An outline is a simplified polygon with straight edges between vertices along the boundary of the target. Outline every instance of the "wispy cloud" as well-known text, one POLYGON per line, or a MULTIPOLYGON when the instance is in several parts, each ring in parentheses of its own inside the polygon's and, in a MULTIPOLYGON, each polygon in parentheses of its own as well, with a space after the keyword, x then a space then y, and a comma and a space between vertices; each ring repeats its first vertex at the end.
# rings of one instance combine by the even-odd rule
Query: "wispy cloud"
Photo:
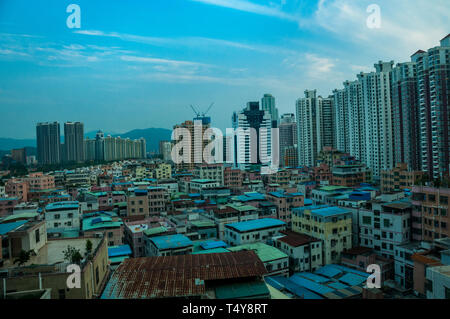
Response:
POLYGON ((241 0, 191 0, 189 1, 197 2, 210 5, 218 6, 232 9, 256 14, 261 15, 274 17, 294 22, 301 22, 298 16, 290 14, 281 10, 281 6, 273 6, 257 4, 253 2, 249 1, 241 0))

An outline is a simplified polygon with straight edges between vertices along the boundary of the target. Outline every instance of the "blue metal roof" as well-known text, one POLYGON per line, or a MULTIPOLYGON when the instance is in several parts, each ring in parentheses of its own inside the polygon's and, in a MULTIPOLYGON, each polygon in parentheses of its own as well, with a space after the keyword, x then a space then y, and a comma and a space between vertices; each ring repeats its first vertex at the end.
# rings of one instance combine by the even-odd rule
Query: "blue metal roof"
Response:
POLYGON ((330 279, 316 274, 305 272, 304 272, 296 274, 298 275, 305 278, 313 281, 317 283, 324 283, 330 281, 330 279))
POLYGON ((209 249, 220 248, 218 247, 226 248, 228 245, 223 241, 207 241, 209 242, 204 242, 200 245, 203 249, 207 250, 209 249))
POLYGON ((18 198, 16 197, 6 197, 4 198, 0 198, 0 201, 7 201, 18 200, 18 198))
POLYGON ((19 221, 11 223, 0 224, 0 235, 4 235, 16 229, 29 221, 25 220, 21 220, 23 221, 19 221))
POLYGON ((268 284, 279 290, 285 289, 299 297, 306 299, 325 299, 317 294, 309 290, 304 287, 298 285, 294 282, 287 278, 280 276, 276 276, 274 277, 266 277, 265 280, 268 284))
POLYGON ((108 247, 108 255, 109 257, 126 256, 133 254, 129 245, 120 245, 122 246, 118 246, 108 247))
POLYGON ((335 206, 331 206, 327 207, 318 209, 312 210, 311 214, 316 214, 324 217, 328 217, 340 215, 345 213, 349 213, 349 211, 335 206))
POLYGON ((329 278, 332 278, 342 273, 344 271, 334 267, 331 265, 325 265, 314 272, 317 274, 325 276, 329 278))
POLYGON ((346 273, 346 274, 339 278, 339 281, 343 282, 351 286, 356 286, 366 282, 367 278, 351 273, 346 273))
POLYGON ((267 218, 262 218, 264 219, 259 219, 241 222, 238 222, 225 225, 231 227, 238 231, 242 232, 261 229, 269 227, 272 227, 286 225, 286 223, 282 221, 277 219, 267 218))
POLYGON ((298 275, 294 275, 288 279, 290 281, 300 286, 319 294, 324 295, 330 292, 333 292, 335 289, 326 286, 312 281, 304 278, 298 275))
POLYGON ((181 234, 177 234, 173 235, 161 236, 153 237, 149 238, 155 245, 158 249, 162 250, 169 249, 185 247, 189 246, 193 244, 191 240, 187 237, 181 234))
POLYGON ((353 273, 363 277, 367 278, 371 275, 368 273, 353 269, 349 267, 344 266, 335 264, 333 264, 329 266, 331 266, 338 269, 349 273, 353 273))

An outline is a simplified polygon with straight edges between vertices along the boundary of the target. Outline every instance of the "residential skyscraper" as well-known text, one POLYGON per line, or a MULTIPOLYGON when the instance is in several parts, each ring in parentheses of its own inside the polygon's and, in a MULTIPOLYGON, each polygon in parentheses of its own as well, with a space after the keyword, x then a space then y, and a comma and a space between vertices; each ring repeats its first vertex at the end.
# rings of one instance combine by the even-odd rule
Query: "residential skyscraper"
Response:
POLYGON ((319 152, 325 147, 335 147, 334 134, 335 130, 334 126, 335 124, 334 118, 333 97, 323 98, 320 95, 317 100, 317 110, 316 122, 317 128, 317 151, 319 152))
POLYGON ((159 144, 159 151, 160 155, 162 155, 164 161, 171 161, 171 155, 172 145, 171 141, 160 141, 159 144))
POLYGON ((316 90, 305 90, 305 97, 298 99, 296 103, 297 121, 298 145, 298 157, 299 165, 306 166, 314 166, 315 164, 317 153, 317 143, 316 108, 316 90))
POLYGON ((36 127, 37 145, 37 155, 38 163, 44 165, 55 164, 59 164, 61 161, 61 154, 60 131, 60 126, 58 122, 51 123, 38 123, 36 127))
POLYGON ((342 152, 350 153, 350 140, 349 119, 348 90, 344 89, 334 89, 333 93, 334 113, 336 126, 335 129, 335 144, 337 149, 342 152))
POLYGON ((95 159, 103 161, 105 157, 105 151, 104 138, 104 134, 102 131, 98 131, 96 134, 95 143, 95 159))
POLYGON ((280 164, 283 166, 292 166, 292 164, 298 165, 292 161, 291 151, 288 158, 286 155, 286 149, 291 148, 297 148, 297 125, 295 121, 295 115, 291 113, 281 115, 279 130, 279 134, 280 156, 280 164))
MULTIPOLYGON (((363 100, 362 89, 362 84, 358 81, 344 81, 344 87, 347 97, 348 127, 348 132, 349 136, 348 141, 348 153, 352 156, 361 161, 365 160, 366 153, 365 130, 365 117, 363 100)), ((336 121, 336 127, 340 126, 340 123, 336 121)))
POLYGON ((419 128, 419 119, 417 91, 416 63, 411 62, 397 64, 393 69, 391 76, 391 87, 392 107, 394 148, 394 164, 406 163, 409 170, 418 170, 420 166, 420 160, 419 153, 420 149, 419 128))
POLYGON ((298 147, 298 157, 299 165, 312 166, 316 165, 316 159, 319 152, 326 146, 333 147, 335 143, 334 132, 334 120, 333 97, 325 98, 316 96, 316 90, 306 90, 304 98, 298 99, 296 103, 297 119, 298 147))
POLYGON ((277 107, 276 109, 275 97, 274 97, 270 94, 264 94, 263 98, 261 100, 261 110, 266 111, 270 114, 272 122, 272 127, 278 127, 279 115, 277 107))
POLYGON ((427 52, 419 51, 412 56, 412 61, 417 63, 417 79, 419 118, 420 150, 420 157, 422 170, 427 172, 430 177, 434 178, 438 178, 442 176, 449 176, 450 156, 450 83, 450 34, 440 41, 440 46, 429 49, 427 52))
POLYGON ((374 65, 376 72, 366 73, 359 73, 358 80, 361 84, 363 102, 365 127, 365 143, 366 151, 364 163, 372 170, 374 178, 379 178, 381 170, 388 170, 394 168, 393 145, 392 120, 392 114, 390 84, 390 78, 392 69, 394 62, 380 62, 374 65))
POLYGON ((70 162, 77 162, 79 163, 85 160, 84 132, 84 127, 83 123, 77 122, 68 122, 64 124, 64 134, 65 156, 65 161, 70 162))

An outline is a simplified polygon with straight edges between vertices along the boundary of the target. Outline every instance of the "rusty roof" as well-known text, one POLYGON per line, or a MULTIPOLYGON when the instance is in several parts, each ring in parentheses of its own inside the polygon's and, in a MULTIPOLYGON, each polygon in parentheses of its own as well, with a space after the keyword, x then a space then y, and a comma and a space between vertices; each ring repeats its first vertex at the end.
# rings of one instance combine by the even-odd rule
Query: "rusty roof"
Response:
POLYGON ((135 258, 125 259, 113 274, 104 291, 101 299, 113 299, 158 298, 200 296, 205 294, 205 286, 204 281, 213 280, 220 280, 260 276, 267 273, 263 264, 254 251, 240 251, 236 252, 205 254, 135 258))
POLYGON ((411 256, 411 258, 413 261, 428 265, 443 265, 439 262, 441 261, 436 257, 429 254, 431 252, 427 251, 429 252, 420 253, 416 253, 411 256))
POLYGON ((278 240, 283 242, 291 246, 296 247, 304 245, 308 243, 321 241, 307 235, 302 234, 292 231, 285 230, 287 231, 285 231, 280 231, 280 233, 285 235, 287 235, 278 239, 278 240))

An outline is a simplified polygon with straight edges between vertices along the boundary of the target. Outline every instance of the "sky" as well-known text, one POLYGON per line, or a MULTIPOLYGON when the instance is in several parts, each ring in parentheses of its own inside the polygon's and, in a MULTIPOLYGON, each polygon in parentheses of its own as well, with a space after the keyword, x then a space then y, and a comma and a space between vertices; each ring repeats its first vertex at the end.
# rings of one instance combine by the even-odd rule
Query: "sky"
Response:
POLYGON ((191 104, 202 110, 215 103, 210 112, 213 126, 223 129, 231 126, 231 112, 242 110, 248 101, 259 101, 266 92, 275 96, 279 113, 295 113, 295 100, 304 96, 305 89, 317 89, 319 95, 328 96, 346 80, 356 80, 356 73, 373 71, 374 62, 383 61, 407 62, 415 51, 437 46, 440 40, 450 32, 450 1, 446 0, 302 0, 143 0, 139 1, 99 0, 0 0, 0 137, 21 138, 35 138, 35 123, 51 121, 82 121, 86 131, 101 130, 120 133, 139 128, 159 127, 168 129, 194 116, 191 104), (80 6, 80 28, 69 28, 66 22, 71 13, 65 12, 70 3, 80 6), (371 3, 379 6, 381 21, 380 28, 369 28, 366 22, 371 13, 366 10, 371 3))

